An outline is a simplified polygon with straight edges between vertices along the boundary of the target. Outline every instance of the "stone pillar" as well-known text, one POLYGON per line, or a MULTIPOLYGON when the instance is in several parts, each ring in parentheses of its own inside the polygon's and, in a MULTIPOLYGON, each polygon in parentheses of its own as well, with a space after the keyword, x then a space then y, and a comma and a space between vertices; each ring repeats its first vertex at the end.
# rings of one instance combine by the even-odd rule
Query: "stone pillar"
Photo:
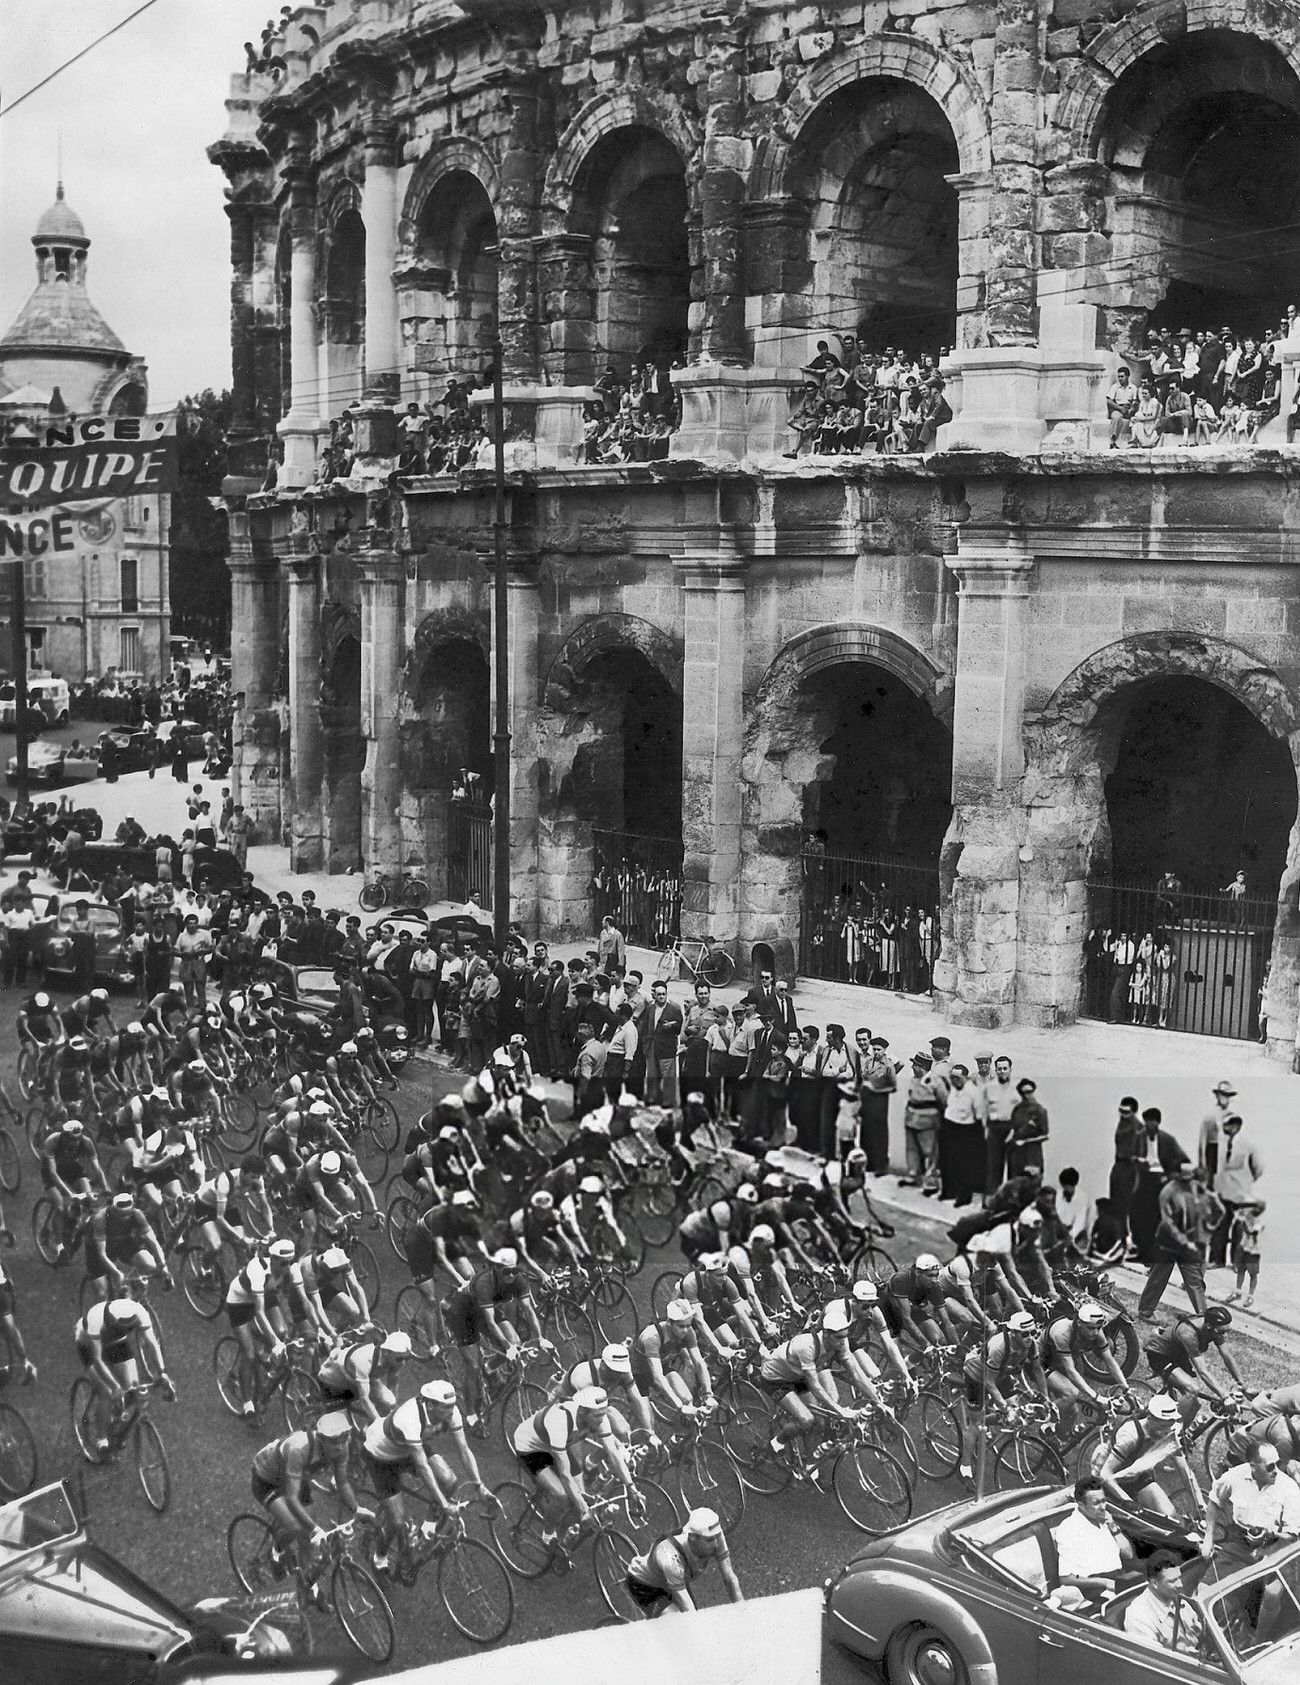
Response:
POLYGON ((745 133, 744 85, 746 24, 724 24, 710 42, 706 57, 706 105, 700 198, 702 218, 702 297, 691 306, 693 359, 727 363, 745 362, 745 309, 742 220, 754 145, 745 133))
POLYGON ((227 207, 231 236, 231 271, 232 416, 229 437, 229 474, 233 479, 248 479, 247 491, 259 488, 266 463, 257 445, 256 328, 253 287, 255 247, 253 214, 245 207, 231 204, 227 207))
POLYGON ((1040 126, 1038 0, 997 0, 991 112, 993 165, 989 211, 989 268, 986 280, 986 318, 988 341, 995 346, 1028 345, 1036 342, 1035 238, 1037 201, 1041 183, 1037 162, 1040 126))
POLYGON ((723 534, 715 545, 691 546, 673 561, 684 592, 683 743, 683 842, 684 850, 682 936, 697 938, 710 937, 735 948, 740 933, 741 761, 743 742, 743 655, 745 644, 745 559, 736 548, 733 534, 723 534))
POLYGON ((540 383, 537 307, 537 251, 539 178, 542 165, 537 139, 539 94, 535 51, 525 45, 516 51, 512 68, 503 88, 510 101, 511 118, 501 163, 500 184, 496 206, 498 229, 498 333, 502 345, 504 382, 527 386, 540 383))
POLYGON ((538 711, 538 652, 539 592, 537 567, 512 565, 508 580, 508 649, 511 723, 510 800, 511 916, 526 928, 536 927, 539 915, 538 848, 539 802, 537 723, 538 711))
POLYGON ((957 556, 947 563, 959 580, 958 633, 953 732, 953 817, 941 856, 943 946, 934 988, 951 1021, 991 1029, 1011 1022, 1016 1013, 1018 968, 1024 959, 1019 942, 1020 857, 1022 837, 1021 778, 1024 770, 1023 723, 1026 656, 1026 609, 1033 559, 1019 533, 961 532, 957 556))
POLYGON ((399 698, 403 652, 403 570, 399 554, 386 548, 366 548, 356 554, 361 590, 362 658, 362 731, 366 741, 366 758, 362 776, 362 856, 367 872, 400 872, 404 865, 399 810, 402 789, 400 747, 399 698))
POLYGON ((398 217, 396 158, 397 136, 394 126, 377 120, 367 123, 365 134, 365 175, 362 193, 361 213, 366 233, 365 281, 366 303, 364 371, 365 375, 364 396, 371 401, 395 403, 399 395, 400 352, 396 293, 393 279, 398 217))
POLYGON ((566 389, 593 380, 596 333, 591 277, 592 238, 583 234, 554 233, 539 240, 536 249, 537 273, 541 296, 540 332, 542 363, 551 386, 566 389))
POLYGON ((321 700, 321 556, 315 553, 294 556, 288 563, 289 597, 289 690, 291 806, 290 817, 291 868, 295 871, 315 871, 324 867, 322 787, 324 770, 321 700))
POLYGON ((316 229, 314 183, 306 170, 294 169, 290 179, 290 349, 291 381, 289 413, 281 420, 278 430, 285 446, 278 484, 285 489, 299 489, 312 483, 315 474, 317 435, 320 427, 319 362, 316 341, 316 229))
POLYGON ((232 785, 233 800, 243 805, 255 824, 258 841, 278 842, 281 836, 280 715, 275 693, 280 624, 280 573, 272 555, 255 553, 248 514, 232 510, 229 516, 229 568, 232 579, 232 693, 234 700, 232 785))

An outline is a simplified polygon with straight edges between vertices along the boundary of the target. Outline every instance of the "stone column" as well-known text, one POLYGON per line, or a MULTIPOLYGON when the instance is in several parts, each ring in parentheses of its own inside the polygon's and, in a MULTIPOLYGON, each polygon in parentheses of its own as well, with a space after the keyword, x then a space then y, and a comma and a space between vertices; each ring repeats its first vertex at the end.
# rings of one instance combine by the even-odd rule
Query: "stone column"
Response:
POLYGON ((278 430, 284 442, 284 456, 278 482, 284 489, 299 489, 310 484, 315 475, 317 435, 320 427, 319 362, 316 341, 316 231, 314 183, 306 170, 295 169, 290 176, 290 348, 291 382, 289 413, 281 420, 278 430))
POLYGON ((362 731, 366 741, 366 758, 362 776, 362 857, 367 872, 400 872, 404 864, 399 813, 401 790, 399 699, 403 649, 403 570, 399 554, 386 548, 367 548, 356 554, 361 590, 362 660, 362 731))
POLYGON ((512 563, 508 581, 508 648, 511 724, 510 799, 511 917, 525 927, 536 926, 539 915, 538 850, 539 800, 537 733, 539 589, 536 565, 512 563))
POLYGON ((500 186, 496 207, 499 246, 498 269, 498 330, 503 352, 503 382, 534 387, 540 380, 537 307, 537 253, 539 176, 542 165, 537 142, 539 96, 535 52, 524 46, 517 52, 502 91, 508 95, 511 107, 510 125, 501 162, 500 186))
POLYGON ((692 304, 692 351, 694 358, 732 364, 746 362, 742 223, 753 145, 744 130, 745 25, 724 25, 709 45, 706 58, 706 108, 700 196, 702 216, 702 298, 692 304))
POLYGON ((1024 769, 1023 724, 1026 653, 1026 609, 1033 560, 1020 533, 974 532, 960 534, 958 555, 947 563, 959 580, 958 633, 953 730, 953 818, 941 857, 943 947, 935 978, 936 996, 947 1005, 949 1020, 991 1029, 1011 1022, 1016 1013, 1018 968, 1023 957, 1019 942, 1020 860, 1022 837, 1021 780, 1024 769))
POLYGON ((233 479, 246 478, 248 491, 259 488, 266 463, 257 448, 256 325, 253 291, 254 256, 254 220, 250 209, 234 204, 226 208, 230 223, 232 276, 231 281, 232 413, 229 441, 229 474, 233 479))
POLYGON ((234 698, 232 798, 243 805, 256 826, 258 842, 281 840, 280 714, 275 695, 280 623, 280 573, 273 555, 255 552, 248 514, 232 510, 229 516, 230 555, 227 562, 232 579, 232 694, 234 698))
POLYGON ((683 842, 684 850, 682 936, 711 938, 734 947, 740 935, 741 759, 743 743, 743 658, 745 643, 745 558, 737 551, 733 535, 723 533, 715 545, 688 546, 674 562, 684 593, 683 744, 683 842))
POLYGON ((365 175, 362 193, 361 213, 366 233, 365 283, 366 303, 364 370, 365 374, 364 396, 367 401, 395 403, 399 395, 399 343, 397 301, 393 277, 397 230, 397 132, 388 122, 376 120, 367 123, 365 131, 365 175))
POLYGON ((321 556, 315 553, 291 557, 287 569, 289 584, 289 692, 291 797, 290 826, 291 868, 295 871, 321 870, 324 865, 322 789, 324 769, 321 705, 321 556))

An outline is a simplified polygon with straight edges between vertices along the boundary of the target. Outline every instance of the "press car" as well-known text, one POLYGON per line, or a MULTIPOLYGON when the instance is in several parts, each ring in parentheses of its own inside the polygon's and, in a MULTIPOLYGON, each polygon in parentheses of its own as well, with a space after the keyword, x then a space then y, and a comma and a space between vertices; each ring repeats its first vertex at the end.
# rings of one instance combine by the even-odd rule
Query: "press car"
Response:
MULTIPOLYGON (((128 985, 133 981, 133 973, 123 946, 120 914, 114 906, 91 900, 89 906, 89 917, 95 940, 95 978, 98 983, 128 985)), ((74 969, 72 928, 76 919, 75 901, 83 897, 66 898, 57 913, 50 919, 39 921, 33 929, 33 949, 47 978, 73 977, 74 969)))
POLYGON ((1144 1576, 1124 1585, 1094 1613, 1060 1610, 1050 1600, 1056 1573, 1055 1531, 1073 1508, 1072 1492, 1024 1491, 946 1507, 874 1541, 825 1584, 825 1616, 828 1634, 836 1643, 883 1666, 890 1685, 1250 1685, 1295 1685, 1300 1678, 1300 1542, 1277 1544, 1255 1563, 1216 1580, 1199 1555, 1184 1562, 1181 1606, 1204 1624, 1194 1655, 1141 1645, 1122 1629, 1126 1609, 1146 1589, 1144 1576), (1253 1624, 1266 1588, 1278 1610, 1269 1631, 1258 1635, 1253 1624))

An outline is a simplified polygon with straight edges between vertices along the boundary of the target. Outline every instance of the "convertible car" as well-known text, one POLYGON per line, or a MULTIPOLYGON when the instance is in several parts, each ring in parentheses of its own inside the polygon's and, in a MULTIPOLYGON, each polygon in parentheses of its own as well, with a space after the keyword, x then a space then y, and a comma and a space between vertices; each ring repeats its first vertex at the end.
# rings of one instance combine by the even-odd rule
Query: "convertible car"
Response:
MULTIPOLYGON (((75 902, 83 897, 75 896, 64 898, 58 913, 49 919, 39 919, 32 929, 32 950, 47 980, 72 979, 75 969, 71 929, 76 917, 75 902)), ((95 978, 98 983, 125 986, 133 983, 134 975, 122 942, 121 920, 116 907, 90 899, 89 916, 95 939, 95 978)))
POLYGON ((154 1685, 192 1675, 199 1658, 209 1659, 202 1669, 209 1677, 277 1658, 289 1658, 303 1639, 301 1624, 290 1599, 282 1611, 223 1602, 187 1612, 143 1582, 117 1560, 89 1542, 64 1485, 59 1482, 0 1507, 0 1678, 16 1681, 58 1680, 63 1685, 154 1685))
POLYGON ((1055 1530, 1074 1506, 1070 1490, 1024 1491, 949 1506, 876 1540, 825 1584, 825 1614, 829 1638, 862 1657, 883 1665, 890 1685, 1222 1685, 1294 1685, 1300 1677, 1300 1543, 1277 1544, 1255 1563, 1216 1580, 1199 1556, 1189 1556, 1182 1569, 1184 1601, 1201 1617, 1204 1632, 1192 1655, 1142 1645, 1123 1630, 1124 1612, 1145 1587, 1140 1576, 1125 1584, 1094 1613, 1065 1611, 1051 1601, 1056 1572, 1055 1530), (1278 1610, 1261 1643, 1252 1624, 1266 1590, 1278 1610))

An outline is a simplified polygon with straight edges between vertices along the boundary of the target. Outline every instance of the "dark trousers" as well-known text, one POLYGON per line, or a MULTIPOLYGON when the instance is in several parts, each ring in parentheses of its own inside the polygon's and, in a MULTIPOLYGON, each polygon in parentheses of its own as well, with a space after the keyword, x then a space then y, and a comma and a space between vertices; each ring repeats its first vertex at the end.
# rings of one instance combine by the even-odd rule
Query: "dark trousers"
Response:
POLYGON ((1155 1252, 1139 1301, 1138 1312, 1140 1317, 1153 1317, 1175 1270, 1179 1272, 1196 1315, 1202 1314, 1206 1306, 1204 1270, 1199 1257, 1183 1259, 1161 1252, 1155 1252))
POLYGON ((939 1164, 941 1183, 941 1197, 961 1203, 967 1203, 977 1190, 984 1168, 984 1145, 982 1131, 977 1124, 969 1125, 944 1120, 939 1125, 939 1164))
POLYGON ((1219 1197, 1224 1213, 1222 1220, 1211 1237, 1209 1245, 1209 1261, 1211 1265, 1221 1265, 1227 1262, 1229 1236, 1234 1215, 1240 1208, 1240 1202, 1227 1201, 1219 1197))
POLYGON ((29 938, 26 930, 9 931, 3 957, 3 979, 5 987, 16 983, 20 985, 26 982, 29 953, 29 938))
POLYGON ((1010 1124, 995 1121, 988 1124, 985 1145, 985 1179, 984 1188, 986 1195, 991 1196, 1007 1177, 1007 1168, 1010 1132, 1010 1124))
POLYGON ((1156 1257, 1155 1235, 1160 1221, 1159 1197, 1163 1179, 1159 1172, 1147 1164, 1139 1166, 1139 1175, 1129 1216, 1129 1225, 1132 1241, 1141 1262, 1151 1265, 1156 1257))
POLYGON ((611 1104, 616 1102, 623 1089, 623 1083, 625 1068, 625 1056, 621 1053, 611 1053, 607 1054, 604 1071, 604 1083, 607 1098, 611 1104))
POLYGON ((866 1088, 862 1093, 860 1104, 860 1143, 867 1156, 868 1170, 875 1174, 885 1174, 889 1168, 889 1093, 876 1093, 866 1088))
POLYGON ((1139 1160, 1116 1160, 1112 1166, 1109 1183, 1109 1195, 1115 1216, 1123 1224, 1127 1235, 1130 1215, 1138 1187, 1142 1168, 1139 1160))
POLYGON ((1133 966, 1115 966, 1108 1005, 1108 1017, 1111 1022, 1128 1022, 1130 1009, 1129 996, 1129 987, 1133 966))

